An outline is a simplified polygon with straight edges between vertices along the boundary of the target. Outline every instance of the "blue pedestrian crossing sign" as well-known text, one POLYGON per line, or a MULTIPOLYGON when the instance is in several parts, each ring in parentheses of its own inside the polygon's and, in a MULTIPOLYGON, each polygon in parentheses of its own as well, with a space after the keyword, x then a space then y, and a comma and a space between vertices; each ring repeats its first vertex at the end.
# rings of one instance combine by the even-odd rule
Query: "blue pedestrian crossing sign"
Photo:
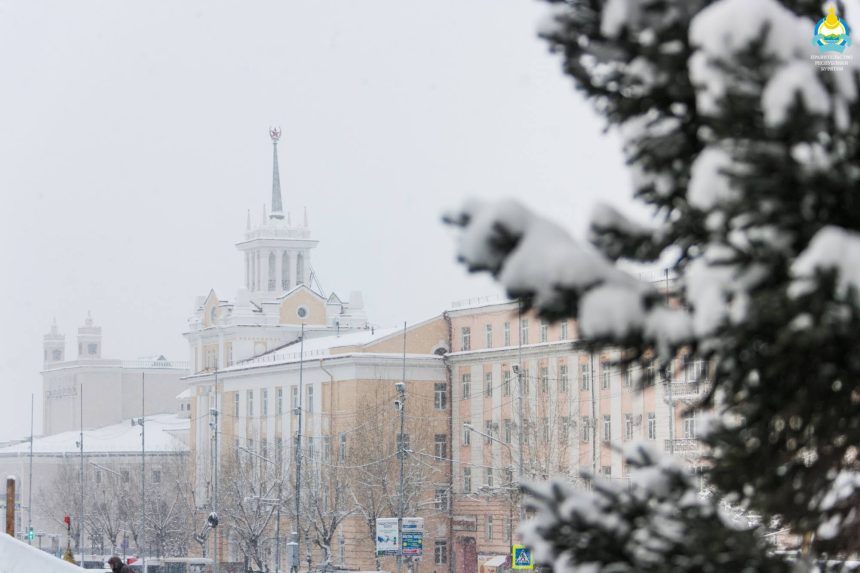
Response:
POLYGON ((534 569, 534 563, 531 549, 520 545, 512 546, 512 569, 534 569))

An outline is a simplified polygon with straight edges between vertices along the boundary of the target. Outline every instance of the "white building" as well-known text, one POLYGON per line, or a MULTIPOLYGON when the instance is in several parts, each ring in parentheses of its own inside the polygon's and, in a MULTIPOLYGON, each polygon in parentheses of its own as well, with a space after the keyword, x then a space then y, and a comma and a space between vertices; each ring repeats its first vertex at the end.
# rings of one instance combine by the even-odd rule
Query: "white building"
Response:
POLYGON ((102 329, 94 323, 89 313, 84 325, 78 328, 76 359, 67 359, 65 336, 59 332, 56 322, 51 326, 51 331, 44 336, 43 397, 43 434, 52 434, 72 430, 97 428, 142 414, 173 413, 178 409, 176 397, 184 388, 181 378, 187 374, 187 362, 173 362, 160 355, 130 361, 102 358, 102 329))
POLYGON ((232 301, 220 299, 214 291, 198 299, 194 314, 189 320, 189 330, 184 334, 190 345, 191 369, 193 373, 222 369, 237 362, 263 354, 297 340, 300 328, 304 323, 306 338, 369 328, 361 294, 354 291, 346 301, 333 293, 324 294, 312 264, 312 251, 319 242, 311 238, 306 212, 301 224, 293 224, 291 216, 282 207, 277 151, 280 130, 274 129, 269 131, 273 142, 273 175, 271 213, 253 227, 249 212, 244 239, 236 246, 244 254, 245 268, 242 287, 232 301))

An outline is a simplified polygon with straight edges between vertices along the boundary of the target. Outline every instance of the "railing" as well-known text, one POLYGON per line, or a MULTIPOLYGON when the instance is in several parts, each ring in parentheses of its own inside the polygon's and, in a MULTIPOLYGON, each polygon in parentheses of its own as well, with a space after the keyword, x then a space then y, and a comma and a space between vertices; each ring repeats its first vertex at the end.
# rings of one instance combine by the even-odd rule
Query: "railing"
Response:
POLYGON ((686 397, 696 397, 710 390, 711 386, 711 382, 706 380, 700 382, 672 383, 673 397, 677 399, 683 399, 686 397))
POLYGON ((132 361, 122 361, 120 365, 124 368, 155 368, 176 369, 189 370, 189 361, 172 361, 150 360, 134 360, 132 361))
POLYGON ((305 239, 310 238, 310 230, 306 228, 289 228, 263 227, 263 228, 247 231, 245 235, 247 240, 258 238, 292 238, 305 239))
POLYGON ((702 451, 702 444, 696 439, 680 439, 670 440, 666 439, 664 444, 665 452, 673 452, 677 455, 699 455, 702 451))

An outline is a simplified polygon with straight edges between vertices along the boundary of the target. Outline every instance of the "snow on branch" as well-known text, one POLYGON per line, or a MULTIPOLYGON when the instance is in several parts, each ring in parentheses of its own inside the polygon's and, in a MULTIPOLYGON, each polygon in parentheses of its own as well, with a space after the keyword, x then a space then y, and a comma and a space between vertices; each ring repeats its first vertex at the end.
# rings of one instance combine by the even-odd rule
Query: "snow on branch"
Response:
POLYGON ((593 475, 583 471, 582 476, 591 488, 578 488, 560 480, 545 484, 525 486, 527 505, 536 515, 521 527, 525 543, 534 548, 537 562, 551 565, 555 573, 640 572, 723 572, 728 571, 787 572, 792 568, 780 559, 770 556, 765 543, 752 529, 742 528, 723 514, 717 500, 700 492, 696 481, 675 458, 662 454, 649 444, 640 442, 626 446, 623 453, 626 466, 630 469, 629 483, 593 475))
MULTIPOLYGON (((581 333, 588 338, 617 340, 643 339, 668 352, 692 338, 692 321, 688 314, 682 310, 671 311, 661 306, 662 295, 649 285, 636 279, 616 268, 613 263, 588 245, 582 245, 556 224, 533 213, 517 202, 511 200, 491 203, 476 201, 469 202, 459 211, 445 216, 445 222, 463 228, 458 243, 458 258, 472 271, 488 271, 501 282, 511 296, 522 298, 527 306, 535 308, 541 315, 550 318, 579 316, 581 333)), ((633 230, 642 233, 643 226, 633 230)))

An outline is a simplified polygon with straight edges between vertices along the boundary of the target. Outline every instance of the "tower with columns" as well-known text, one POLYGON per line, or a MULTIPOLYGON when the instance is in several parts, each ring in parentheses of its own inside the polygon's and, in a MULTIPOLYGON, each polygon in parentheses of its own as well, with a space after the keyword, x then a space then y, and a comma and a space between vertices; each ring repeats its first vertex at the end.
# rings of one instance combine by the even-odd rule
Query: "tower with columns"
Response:
POLYGON ((44 335, 43 342, 44 357, 43 361, 45 365, 65 361, 65 335, 59 333, 56 318, 54 318, 52 323, 50 332, 44 335))
POLYGON ((273 146, 273 168, 271 210, 263 219, 257 226, 252 227, 249 214, 244 240, 237 244, 237 248, 244 253, 245 263, 244 285, 252 300, 258 301, 275 299, 299 285, 312 284, 314 278, 311 263, 311 252, 319 242, 312 239, 305 214, 301 225, 291 223, 291 217, 284 211, 279 173, 278 148, 281 132, 279 128, 271 128, 269 133, 273 146))
POLYGON ((101 348, 102 330, 100 326, 95 326, 90 312, 88 312, 84 325, 78 328, 78 359, 101 359, 101 348))

